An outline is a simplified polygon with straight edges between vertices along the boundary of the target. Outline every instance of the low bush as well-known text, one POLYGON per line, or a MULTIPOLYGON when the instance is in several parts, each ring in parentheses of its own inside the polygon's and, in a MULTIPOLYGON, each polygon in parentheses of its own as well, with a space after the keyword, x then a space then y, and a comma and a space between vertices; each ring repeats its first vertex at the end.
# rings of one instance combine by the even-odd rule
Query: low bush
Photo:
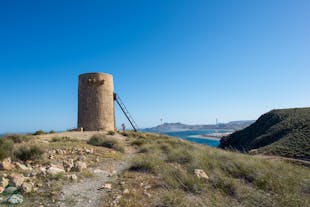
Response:
POLYGON ((57 132, 53 130, 52 129, 49 133, 49 134, 53 134, 57 132))
POLYGON ((107 134, 108 135, 113 135, 111 136, 115 135, 115 132, 111 130, 112 131, 108 131, 107 134))
POLYGON ((175 162, 180 164, 184 164, 189 163, 193 160, 193 158, 192 154, 187 151, 185 151, 181 148, 174 148, 176 149, 172 149, 167 152, 168 157, 167 160, 169 162, 175 162))
POLYGON ((124 152, 124 148, 116 139, 108 138, 103 135, 94 135, 89 139, 87 143, 91 145, 98 146, 106 147, 109 148, 114 149, 121 152, 124 152))
POLYGON ((32 160, 34 161, 42 158, 44 151, 43 149, 36 145, 29 145, 25 146, 21 146, 14 151, 14 157, 19 160, 24 161, 32 160))
POLYGON ((158 172, 159 162, 158 160, 154 159, 150 156, 145 156, 147 157, 143 157, 137 158, 133 160, 129 169, 131 171, 144 172, 148 173, 152 173, 156 174, 158 172))
POLYGON ((141 146, 145 143, 143 139, 137 139, 132 142, 131 141, 131 145, 141 146))
POLYGON ((46 134, 43 130, 39 130, 34 133, 32 134, 35 135, 41 135, 46 134))
POLYGON ((1 160, 10 156, 11 156, 13 148, 13 143, 14 145, 13 141, 3 138, 1 138, 0 141, 0 160, 1 160))
POLYGON ((184 171, 181 171, 177 169, 167 169, 164 173, 163 178, 168 188, 179 189, 193 193, 200 193, 202 190, 204 186, 203 182, 196 177, 194 175, 184 171))
POLYGON ((11 135, 7 135, 3 138, 11 140, 15 143, 17 143, 28 142, 31 138, 31 137, 24 135, 13 134, 11 135))
POLYGON ((51 142, 74 142, 79 141, 75 138, 73 138, 66 136, 62 137, 53 137, 51 140, 51 142))

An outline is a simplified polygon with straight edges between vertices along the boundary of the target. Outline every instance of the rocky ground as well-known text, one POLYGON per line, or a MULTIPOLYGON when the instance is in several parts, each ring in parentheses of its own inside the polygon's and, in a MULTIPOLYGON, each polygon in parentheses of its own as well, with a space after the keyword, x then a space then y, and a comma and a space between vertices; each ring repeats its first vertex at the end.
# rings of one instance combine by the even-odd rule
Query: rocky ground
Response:
POLYGON ((128 167, 129 161, 134 150, 128 143, 129 139, 119 134, 107 135, 107 132, 65 132, 63 133, 38 135, 29 137, 23 142, 15 144, 14 148, 29 144, 38 146, 44 150, 44 154, 40 160, 32 161, 33 160, 23 161, 8 157, 0 162, 0 198, 1 206, 16 204, 20 206, 41 206, 58 206, 62 207, 71 206, 79 206, 83 207, 90 206, 96 206, 107 192, 111 191, 112 186, 111 183, 122 171, 128 167), (87 144, 87 141, 93 136, 98 134, 116 140, 124 146, 125 152, 120 152, 110 148, 87 144))

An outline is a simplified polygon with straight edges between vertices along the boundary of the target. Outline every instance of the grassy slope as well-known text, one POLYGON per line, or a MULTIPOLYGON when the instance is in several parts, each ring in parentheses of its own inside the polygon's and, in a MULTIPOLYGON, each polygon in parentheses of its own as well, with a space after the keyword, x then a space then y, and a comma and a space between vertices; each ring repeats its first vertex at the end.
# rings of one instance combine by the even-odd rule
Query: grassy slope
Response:
POLYGON ((164 207, 170 207, 174 206, 183 207, 192 206, 264 206, 268 207, 285 206, 289 207, 310 206, 310 172, 309 168, 294 165, 280 161, 273 161, 233 152, 225 151, 196 144, 174 138, 153 134, 129 133, 132 145, 136 147, 137 151, 129 168, 119 176, 118 180, 113 185, 112 192, 102 202, 102 206, 108 206, 107 204, 115 202, 116 195, 122 195, 117 202, 119 206, 133 207, 145 206, 164 207), (197 178, 194 174, 194 169, 203 169, 209 176, 209 180, 202 180, 197 178))
POLYGON ((256 152, 266 154, 277 155, 300 159, 310 160, 310 108, 297 108, 295 109, 290 109, 274 110, 263 115, 252 125, 227 137, 222 139, 220 146, 222 148, 229 148, 247 152, 253 149, 258 149, 256 152))

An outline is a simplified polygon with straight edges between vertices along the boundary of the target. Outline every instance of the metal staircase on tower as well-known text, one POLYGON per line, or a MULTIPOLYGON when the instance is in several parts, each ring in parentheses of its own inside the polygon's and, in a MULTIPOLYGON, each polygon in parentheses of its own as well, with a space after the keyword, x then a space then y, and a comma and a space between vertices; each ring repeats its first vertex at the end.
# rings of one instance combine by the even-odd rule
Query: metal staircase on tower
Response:
POLYGON ((117 103, 126 117, 130 123, 134 130, 135 131, 136 131, 140 128, 138 126, 131 115, 130 114, 126 107, 125 106, 123 102, 118 95, 119 94, 114 93, 114 99, 117 103))

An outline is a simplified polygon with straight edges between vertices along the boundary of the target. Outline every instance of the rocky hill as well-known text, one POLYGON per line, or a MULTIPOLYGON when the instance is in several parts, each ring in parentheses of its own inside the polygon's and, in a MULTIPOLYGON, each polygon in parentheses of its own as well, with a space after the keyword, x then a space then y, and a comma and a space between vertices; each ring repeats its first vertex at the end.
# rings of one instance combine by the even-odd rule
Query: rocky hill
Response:
POLYGON ((218 129, 233 130, 233 131, 242 129, 255 122, 252 120, 244 120, 242 121, 234 121, 226 123, 213 124, 207 125, 193 125, 183 124, 179 122, 175 123, 164 123, 155 127, 144 129, 144 131, 153 132, 165 132, 180 131, 201 130, 218 129))
POLYGON ((259 153, 271 155, 275 155, 306 160, 310 160, 310 108, 295 108, 289 109, 273 110, 261 116, 255 123, 244 129, 236 132, 227 137, 223 138, 222 139, 219 147, 226 149, 234 149, 245 152, 259 153))
POLYGON ((222 150, 158 134, 129 132, 123 133, 101 132, 71 132, 44 134, 41 132, 36 135, 21 135, 7 136, 0 139, 0 206, 13 206, 28 207, 45 206, 68 207, 156 207, 173 206, 184 207, 200 206, 241 207, 272 206, 301 207, 310 205, 310 168, 293 164, 289 164, 285 161, 247 155, 222 150))

